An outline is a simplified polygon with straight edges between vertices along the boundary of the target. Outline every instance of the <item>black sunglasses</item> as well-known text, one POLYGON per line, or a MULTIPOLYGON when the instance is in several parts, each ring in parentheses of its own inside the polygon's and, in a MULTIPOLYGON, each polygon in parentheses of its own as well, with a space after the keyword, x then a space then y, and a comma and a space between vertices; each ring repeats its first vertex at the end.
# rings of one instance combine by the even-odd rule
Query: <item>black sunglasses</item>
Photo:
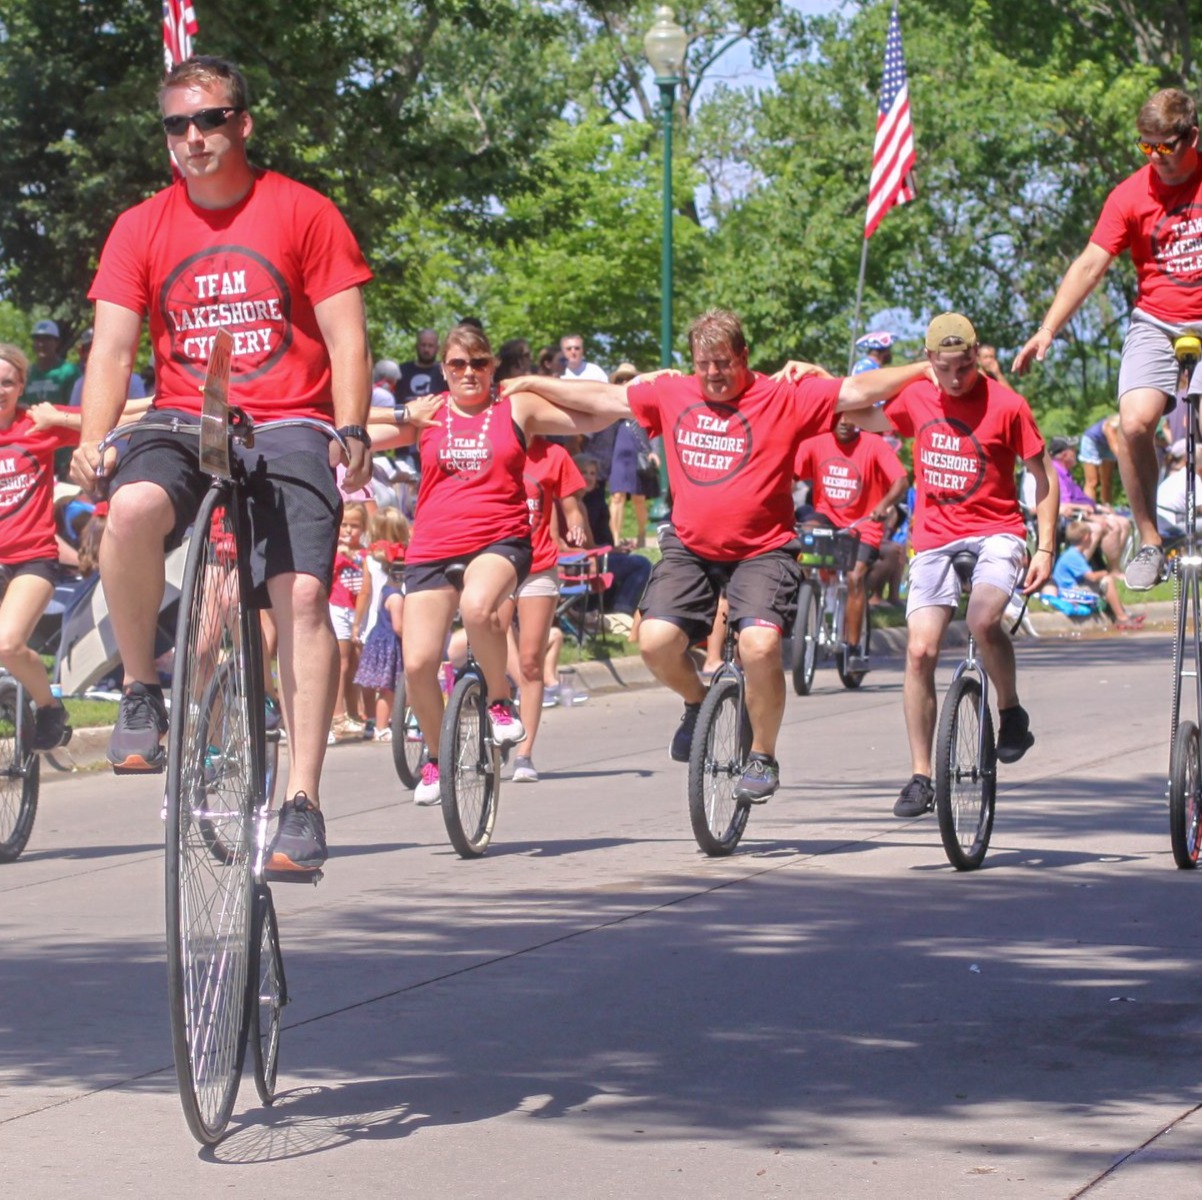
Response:
POLYGON ((162 126, 168 135, 179 136, 186 133, 190 125, 194 125, 199 132, 205 133, 213 131, 230 120, 233 115, 245 111, 242 107, 227 106, 202 109, 191 114, 166 116, 162 118, 162 126))
POLYGON ((469 359, 453 358, 445 361, 444 366, 454 372, 464 372, 469 365, 474 371, 481 372, 493 366, 494 360, 490 357, 473 357, 469 359))

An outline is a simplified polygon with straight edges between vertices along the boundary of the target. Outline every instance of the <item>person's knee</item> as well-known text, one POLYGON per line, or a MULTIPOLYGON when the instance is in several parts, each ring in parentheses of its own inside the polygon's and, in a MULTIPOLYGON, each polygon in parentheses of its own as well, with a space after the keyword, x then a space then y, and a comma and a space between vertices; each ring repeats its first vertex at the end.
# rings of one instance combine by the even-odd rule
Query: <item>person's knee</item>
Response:
POLYGON ((519 657, 519 663, 523 681, 530 683, 536 682, 542 679, 543 669, 543 660, 544 656, 541 649, 537 651, 521 650, 519 657))
POLYGON ((102 549, 120 544, 144 544, 153 534, 166 538, 175 525, 175 514, 170 498, 162 488, 152 483, 138 482, 118 488, 109 503, 102 549))
POLYGON ((925 677, 934 675, 939 656, 941 639, 922 632, 911 630, 908 637, 906 656, 906 672, 925 677))
POLYGON ((779 631, 765 627, 752 627, 744 630, 740 635, 739 644, 740 657, 745 669, 752 672, 766 668, 779 668, 781 657, 781 636, 779 631))
POLYGON ((1142 447, 1153 448, 1154 436, 1162 414, 1155 410, 1155 406, 1134 401, 1120 403, 1119 428, 1122 437, 1130 448, 1142 447))
POLYGON ((687 638, 684 631, 668 622, 660 620, 644 620, 641 624, 639 634, 639 649, 644 660, 650 664, 681 656, 687 649, 687 638))

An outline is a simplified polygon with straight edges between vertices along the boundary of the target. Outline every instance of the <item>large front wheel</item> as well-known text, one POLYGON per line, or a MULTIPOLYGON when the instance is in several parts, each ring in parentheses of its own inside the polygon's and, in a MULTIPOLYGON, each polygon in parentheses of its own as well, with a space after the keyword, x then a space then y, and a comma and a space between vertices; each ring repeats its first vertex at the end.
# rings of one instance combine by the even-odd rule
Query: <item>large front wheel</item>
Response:
POLYGON ((981 684, 975 676, 965 674, 952 683, 940 713, 936 747, 935 778, 935 800, 942 842, 949 861, 958 871, 979 867, 986 855, 994 817, 996 784, 995 744, 990 713, 981 703, 981 684))
POLYGON ((240 1082, 247 1032, 247 982, 251 956, 253 810, 262 789, 262 691, 255 689, 253 661, 261 661, 257 615, 243 608, 236 564, 237 528, 220 492, 212 489, 203 499, 188 552, 180 598, 168 749, 166 865, 166 916, 170 1023, 180 1098, 189 1129, 202 1144, 218 1141, 227 1126, 240 1082))
POLYGON ((453 847, 461 857, 472 858, 482 856, 490 842, 495 822, 500 782, 499 755, 490 738, 483 681, 476 674, 468 673, 459 680, 451 694, 443 719, 440 742, 440 796, 444 822, 453 847))
POLYGON ((710 856, 728 856, 738 844, 747 823, 749 806, 736 800, 733 794, 747 762, 751 743, 750 723, 740 703, 738 679, 723 676, 711 686, 698 714, 692 741, 688 774, 688 797, 690 818, 695 839, 700 849, 710 856))
POLYGON ((1198 727, 1191 720, 1179 723, 1174 740, 1170 768, 1170 827, 1172 851, 1176 865, 1183 870, 1197 868, 1202 830, 1199 789, 1202 785, 1202 763, 1200 759, 1200 740, 1198 727))
POLYGON ((32 831, 38 803, 40 772, 40 757, 31 750, 34 727, 30 705, 19 703, 20 690, 13 677, 2 677, 0 681, 0 862, 11 862, 17 859, 27 844, 32 831))
POLYGON ((799 590, 793 637, 793 662, 792 675, 794 689, 797 695, 806 696, 811 690, 818 657, 822 618, 821 593, 816 584, 808 579, 802 581, 799 590))

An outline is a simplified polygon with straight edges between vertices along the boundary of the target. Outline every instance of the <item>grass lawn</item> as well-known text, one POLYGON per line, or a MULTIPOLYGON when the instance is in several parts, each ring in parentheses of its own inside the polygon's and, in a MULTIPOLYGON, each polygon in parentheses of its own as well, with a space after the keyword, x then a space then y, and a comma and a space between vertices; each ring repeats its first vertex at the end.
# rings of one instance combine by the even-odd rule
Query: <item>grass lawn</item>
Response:
POLYGON ((70 722, 74 728, 88 728, 114 725, 119 705, 115 702, 72 698, 64 698, 64 704, 70 716, 70 722))

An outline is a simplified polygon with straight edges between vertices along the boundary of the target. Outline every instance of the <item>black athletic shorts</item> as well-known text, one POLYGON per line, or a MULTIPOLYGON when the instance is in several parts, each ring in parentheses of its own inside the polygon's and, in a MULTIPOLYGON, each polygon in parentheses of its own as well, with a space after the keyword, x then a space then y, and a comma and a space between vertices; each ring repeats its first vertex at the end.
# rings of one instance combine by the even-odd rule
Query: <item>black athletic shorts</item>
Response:
MULTIPOLYGON (((298 573, 316 577, 329 590, 343 504, 329 462, 328 439, 316 430, 301 427, 256 434, 254 449, 234 448, 235 455, 246 465, 248 480, 247 498, 248 566, 256 606, 269 607, 265 581, 280 575, 298 573)), ((212 480, 199 468, 198 439, 192 434, 135 429, 122 453, 109 491, 114 492, 127 483, 149 481, 166 491, 175 512, 175 525, 166 542, 165 550, 180 545, 212 480)), ((198 417, 175 410, 150 410, 143 421, 181 420, 197 425, 198 417)))
POLYGON ((467 565, 483 554, 495 554, 507 559, 514 567, 517 574, 517 586, 521 585, 529 573, 532 562, 532 545, 528 538, 513 537, 496 541, 468 554, 420 563, 405 562, 404 589, 406 595, 421 591, 454 586, 446 574, 446 568, 453 563, 467 565))
POLYGON ((57 558, 43 558, 14 563, 0 564, 0 594, 12 579, 22 576, 33 576, 57 585, 63 574, 57 558))
POLYGON ((730 620, 740 627, 745 624, 770 624, 783 632, 792 628, 802 571, 797 561, 800 546, 795 542, 739 562, 721 562, 705 559, 685 547, 671 526, 660 527, 659 539, 662 558, 653 569, 639 608, 645 618, 666 620, 684 630, 691 643, 707 637, 714 622, 720 594, 725 587, 730 607, 730 620))

